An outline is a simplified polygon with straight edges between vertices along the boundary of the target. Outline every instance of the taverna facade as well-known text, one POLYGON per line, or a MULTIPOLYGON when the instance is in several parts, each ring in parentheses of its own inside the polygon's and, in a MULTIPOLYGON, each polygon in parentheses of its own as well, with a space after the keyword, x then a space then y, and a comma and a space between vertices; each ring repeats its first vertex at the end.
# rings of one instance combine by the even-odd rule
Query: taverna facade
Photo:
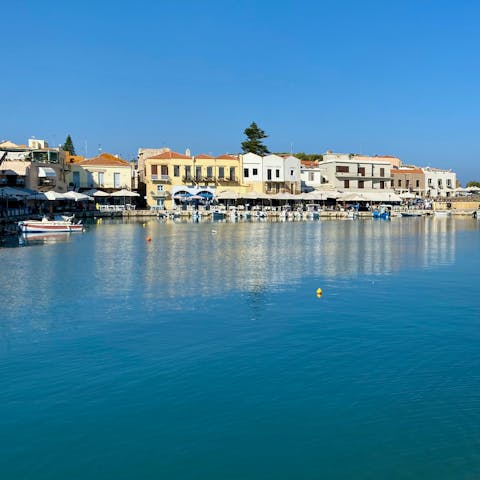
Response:
POLYGON ((261 156, 251 153, 243 155, 233 155, 225 154, 216 157, 204 154, 193 156, 188 151, 184 154, 172 151, 166 151, 157 155, 152 156, 143 160, 143 170, 139 175, 144 178, 147 205, 151 208, 169 209, 186 198, 192 197, 209 200, 221 194, 230 194, 234 196, 245 194, 253 194, 268 195, 278 193, 286 193, 297 194, 301 192, 300 171, 300 160, 292 156, 283 157, 278 155, 261 156))

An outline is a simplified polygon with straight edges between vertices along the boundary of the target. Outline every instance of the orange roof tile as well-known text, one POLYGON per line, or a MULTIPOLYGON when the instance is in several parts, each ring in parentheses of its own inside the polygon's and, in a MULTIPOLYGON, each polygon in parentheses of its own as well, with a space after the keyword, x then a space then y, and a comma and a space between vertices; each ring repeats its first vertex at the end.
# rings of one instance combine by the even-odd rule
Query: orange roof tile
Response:
POLYGON ((307 167, 317 167, 319 163, 317 162, 319 161, 305 160, 301 160, 301 165, 307 167))
POLYGON ((130 163, 111 154, 107 153, 102 153, 96 157, 78 162, 79 165, 100 165, 107 166, 111 165, 126 166, 130 165, 130 163))
POLYGON ((177 152, 172 151, 168 151, 148 158, 153 159, 191 159, 191 157, 177 152))
POLYGON ((218 159, 233 160, 237 160, 237 157, 228 154, 224 154, 216 157, 218 159))
POLYGON ((196 155, 195 158, 198 159, 214 159, 215 157, 205 154, 199 154, 201 155, 196 155))

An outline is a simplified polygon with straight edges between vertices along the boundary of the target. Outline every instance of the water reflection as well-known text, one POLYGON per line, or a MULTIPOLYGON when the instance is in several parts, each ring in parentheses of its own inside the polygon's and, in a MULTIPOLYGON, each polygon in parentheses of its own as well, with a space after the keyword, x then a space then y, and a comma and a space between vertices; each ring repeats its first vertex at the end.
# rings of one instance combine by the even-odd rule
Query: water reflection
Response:
POLYGON ((468 228, 472 221, 446 218, 411 218, 388 222, 370 221, 347 222, 333 221, 302 223, 206 224, 195 225, 179 224, 148 224, 148 233, 154 240, 151 246, 145 250, 144 279, 146 294, 155 297, 161 294, 172 298, 187 295, 213 295, 226 290, 239 289, 251 291, 269 287, 295 284, 304 276, 343 277, 347 278, 362 275, 383 275, 407 268, 430 267, 442 264, 452 264, 455 260, 456 228, 468 228))
POLYGON ((201 302, 243 291, 251 298, 251 305, 264 302, 265 292, 274 289, 289 290, 299 284, 305 277, 347 280, 361 276, 389 275, 407 269, 429 268, 455 263, 458 235, 469 229, 479 230, 479 223, 470 219, 434 218, 409 218, 390 221, 331 221, 284 223, 161 223, 157 221, 122 223, 105 223, 91 227, 86 234, 38 238, 43 247, 29 248, 0 249, 0 260, 3 289, 2 325, 9 331, 49 331, 56 323, 63 324, 80 315, 98 322, 140 318, 148 312, 179 308, 194 310, 201 302))

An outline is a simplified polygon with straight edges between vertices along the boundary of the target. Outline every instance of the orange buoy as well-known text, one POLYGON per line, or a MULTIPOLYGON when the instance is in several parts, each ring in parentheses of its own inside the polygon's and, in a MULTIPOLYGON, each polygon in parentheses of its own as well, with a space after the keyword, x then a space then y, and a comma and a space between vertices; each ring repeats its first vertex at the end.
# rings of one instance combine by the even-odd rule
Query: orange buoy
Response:
POLYGON ((146 239, 147 242, 150 242, 152 240, 150 236, 147 236, 146 239))

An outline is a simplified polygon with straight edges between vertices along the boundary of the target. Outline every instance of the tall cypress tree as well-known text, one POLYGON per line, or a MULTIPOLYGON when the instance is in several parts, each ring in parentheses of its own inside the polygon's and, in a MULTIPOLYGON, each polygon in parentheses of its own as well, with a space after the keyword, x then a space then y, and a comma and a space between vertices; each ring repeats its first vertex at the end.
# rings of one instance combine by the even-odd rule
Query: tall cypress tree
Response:
POLYGON ((62 148, 63 148, 64 151, 68 151, 71 155, 76 155, 75 150, 75 146, 74 148, 73 142, 70 135, 68 135, 64 144, 62 148))
POLYGON ((259 128, 255 122, 252 122, 250 126, 246 128, 244 132, 247 138, 241 145, 242 149, 244 153, 254 153, 258 155, 263 156, 270 153, 267 147, 262 143, 262 139, 266 138, 268 137, 263 130, 259 128))

